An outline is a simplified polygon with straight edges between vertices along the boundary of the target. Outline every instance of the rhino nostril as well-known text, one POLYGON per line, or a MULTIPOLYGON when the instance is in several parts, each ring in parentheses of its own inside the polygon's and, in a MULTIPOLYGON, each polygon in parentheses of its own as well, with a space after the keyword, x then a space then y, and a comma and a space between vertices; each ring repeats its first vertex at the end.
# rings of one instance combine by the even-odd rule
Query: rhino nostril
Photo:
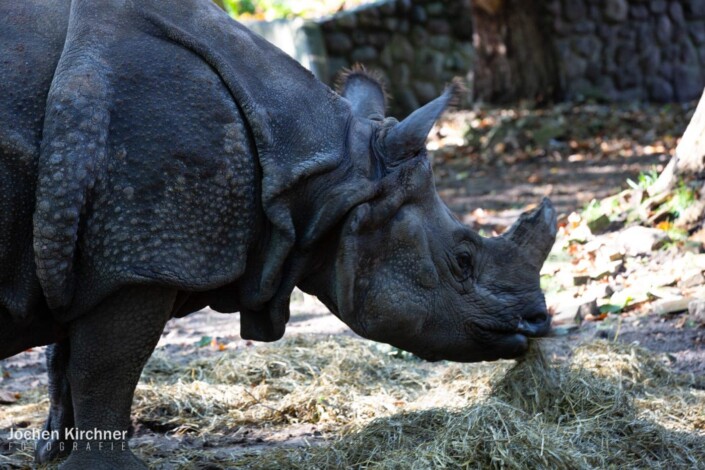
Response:
POLYGON ((546 312, 536 311, 538 312, 533 312, 524 316, 523 320, 531 324, 537 325, 538 324, 544 324, 548 320, 548 316, 546 312))
POLYGON ((550 318, 545 311, 535 311, 530 313, 523 315, 517 326, 517 331, 531 337, 536 337, 543 336, 549 332, 550 328, 550 318))

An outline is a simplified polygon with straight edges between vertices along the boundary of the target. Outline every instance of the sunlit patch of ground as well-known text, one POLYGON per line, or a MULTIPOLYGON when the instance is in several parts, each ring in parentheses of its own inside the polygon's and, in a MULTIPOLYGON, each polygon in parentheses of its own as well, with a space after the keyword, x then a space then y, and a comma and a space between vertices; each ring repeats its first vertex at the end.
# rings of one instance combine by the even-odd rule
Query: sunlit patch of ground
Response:
POLYGON ((559 211, 567 214, 586 205, 594 199, 601 199, 628 188, 627 179, 637 179, 639 172, 659 171, 669 160, 693 112, 695 104, 671 105, 636 104, 627 106, 564 103, 545 108, 536 108, 529 106, 511 108, 479 107, 475 110, 447 113, 434 129, 427 145, 433 160, 437 187, 443 199, 469 224, 478 229, 500 232, 517 217, 521 210, 536 204, 545 196, 550 197, 559 211))
MULTIPOLYGON (((388 347, 353 338, 334 336, 327 339, 303 335, 272 345, 222 351, 207 347, 209 353, 187 361, 170 357, 165 348, 157 351, 147 366, 135 397, 133 413, 137 431, 132 447, 155 468, 192 468, 196 465, 208 465, 212 468, 424 468, 469 466, 475 468, 697 468, 705 459, 705 384, 702 377, 676 375, 667 367, 668 359, 629 345, 600 341, 579 345, 569 357, 553 358, 551 340, 546 342, 547 355, 535 349, 526 360, 476 364, 426 363, 388 347)), ((1 426, 38 426, 47 407, 40 388, 26 393, 16 404, 3 406, 1 426)), ((3 452, 1 464, 21 468, 31 465, 30 452, 3 452)))
MULTIPOLYGON (((242 356, 225 356, 215 361, 197 361, 169 373, 166 383, 158 379, 140 387, 136 401, 137 421, 163 422, 170 426, 186 426, 185 432, 211 436, 243 433, 248 427, 255 436, 263 429, 272 434, 291 425, 310 427, 310 443, 301 438, 293 447, 265 446, 216 451, 217 458, 206 448, 180 448, 181 458, 189 461, 214 462, 227 468, 424 468, 469 466, 483 468, 602 468, 622 466, 645 468, 691 468, 705 460, 705 395, 702 378, 674 375, 665 365, 665 359, 634 347, 600 341, 579 346, 570 359, 553 362, 537 351, 513 367, 510 361, 487 364, 426 364, 385 347, 355 339, 337 338, 313 342, 302 337, 274 347, 257 348, 242 356)), ((167 464, 175 457, 166 454, 155 461, 167 464)), ((149 456, 149 445, 139 448, 149 456)), ((154 378, 154 371, 148 370, 145 377, 154 378)))

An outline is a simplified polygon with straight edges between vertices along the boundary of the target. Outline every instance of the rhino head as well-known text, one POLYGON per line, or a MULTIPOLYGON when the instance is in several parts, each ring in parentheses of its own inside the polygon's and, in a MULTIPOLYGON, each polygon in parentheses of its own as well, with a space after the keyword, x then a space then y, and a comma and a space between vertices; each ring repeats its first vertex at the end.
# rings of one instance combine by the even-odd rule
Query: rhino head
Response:
POLYGON ((384 117, 384 94, 377 82, 364 72, 350 73, 341 93, 350 103, 354 116, 348 141, 349 153, 379 182, 375 196, 349 211, 333 243, 335 254, 299 285, 302 289, 319 297, 334 313, 357 333, 365 338, 390 344, 429 360, 443 359, 467 362, 518 357, 527 351, 529 338, 543 336, 550 330, 550 319, 540 287, 539 271, 554 242, 556 233, 556 214, 549 200, 545 199, 535 211, 525 214, 503 235, 491 238, 482 237, 460 222, 437 195, 432 170, 425 148, 425 141, 430 130, 458 90, 454 84, 440 97, 415 112, 401 122, 384 117))

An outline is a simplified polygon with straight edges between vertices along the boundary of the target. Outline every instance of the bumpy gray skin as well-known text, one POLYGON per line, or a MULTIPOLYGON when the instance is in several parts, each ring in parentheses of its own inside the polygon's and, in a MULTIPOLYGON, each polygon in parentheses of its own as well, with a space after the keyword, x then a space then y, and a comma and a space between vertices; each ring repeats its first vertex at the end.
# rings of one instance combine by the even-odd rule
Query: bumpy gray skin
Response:
MULTIPOLYGON (((384 95, 377 82, 361 70, 349 74, 339 96, 274 47, 228 18, 208 0, 0 0, 0 245, 0 359, 34 346, 54 343, 48 353, 51 407, 46 429, 126 430, 129 425, 130 405, 138 377, 167 320, 209 306, 221 312, 240 312, 242 337, 270 342, 284 335, 290 293, 296 285, 323 300, 330 310, 363 337, 395 345, 430 360, 476 361, 518 357, 526 351, 529 337, 545 335, 551 326, 539 284, 539 270, 555 238, 555 213, 547 200, 498 238, 482 238, 459 222, 437 196, 424 146, 426 136, 457 90, 456 86, 400 123, 384 116, 384 95)), ((78 441, 62 468, 143 468, 120 438, 87 448, 78 441)), ((63 455, 56 442, 40 442, 36 458, 43 463, 63 455)))

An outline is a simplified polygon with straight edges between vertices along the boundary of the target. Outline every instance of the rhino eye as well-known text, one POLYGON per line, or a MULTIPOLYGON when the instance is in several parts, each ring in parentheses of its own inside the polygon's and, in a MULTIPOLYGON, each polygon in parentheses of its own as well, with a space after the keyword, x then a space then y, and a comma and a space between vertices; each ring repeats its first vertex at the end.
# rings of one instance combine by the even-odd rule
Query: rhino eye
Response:
POLYGON ((456 255, 456 261, 458 268, 460 276, 460 281, 465 281, 471 277, 473 270, 472 257, 467 253, 461 253, 456 255))

